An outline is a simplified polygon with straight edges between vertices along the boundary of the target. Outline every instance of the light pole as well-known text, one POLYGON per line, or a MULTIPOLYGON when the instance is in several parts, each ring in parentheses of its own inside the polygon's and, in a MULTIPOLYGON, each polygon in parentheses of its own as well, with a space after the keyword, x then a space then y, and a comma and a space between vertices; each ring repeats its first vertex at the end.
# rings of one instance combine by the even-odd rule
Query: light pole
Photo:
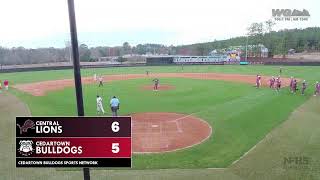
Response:
MULTIPOLYGON (((69 13, 70 29, 71 41, 72 49, 74 73, 75 86, 76 94, 77 106, 78 116, 84 116, 83 96, 82 91, 81 75, 80 68, 79 52, 78 45, 77 33, 76 24, 75 13, 74 4, 74 0, 68 0, 68 9, 69 13)), ((83 170, 84 180, 90 180, 90 172, 89 168, 83 168, 83 170)))

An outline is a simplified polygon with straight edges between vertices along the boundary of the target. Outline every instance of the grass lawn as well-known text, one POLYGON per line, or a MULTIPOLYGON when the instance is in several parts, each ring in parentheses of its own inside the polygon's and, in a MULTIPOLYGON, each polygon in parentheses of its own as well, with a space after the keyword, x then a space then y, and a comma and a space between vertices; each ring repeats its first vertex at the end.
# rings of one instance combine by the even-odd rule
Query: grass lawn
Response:
MULTIPOLYGON (((318 180, 320 177, 320 164, 319 143, 320 133, 319 129, 320 123, 319 118, 320 112, 319 110, 320 102, 318 98, 311 98, 308 102, 302 105, 291 114, 289 119, 273 130, 269 134, 256 148, 235 164, 225 169, 193 169, 141 170, 117 170, 91 169, 91 178, 97 180, 113 179, 116 180, 124 180, 128 179, 135 180, 147 179, 160 180, 166 179, 171 180, 187 180, 202 179, 219 180, 223 179, 234 180, 241 180, 246 179, 250 180, 263 179, 284 180, 282 179, 298 180, 302 179, 307 180, 318 180), (284 157, 289 157, 291 156, 302 156, 310 158, 310 162, 306 165, 293 165, 292 167, 284 166, 284 157)), ((0 169, 1 179, 12 180, 24 179, 33 180, 77 180, 82 179, 82 170, 72 169, 72 171, 67 171, 63 169, 43 168, 15 168, 14 160, 15 156, 15 146, 13 143, 15 136, 14 128, 15 124, 14 118, 18 115, 29 115, 28 110, 24 104, 15 97, 9 94, 0 94, 0 114, 2 115, 0 123, 0 131, 1 137, 0 146, 1 154, 0 158, 3 163, 0 164, 0 169)))

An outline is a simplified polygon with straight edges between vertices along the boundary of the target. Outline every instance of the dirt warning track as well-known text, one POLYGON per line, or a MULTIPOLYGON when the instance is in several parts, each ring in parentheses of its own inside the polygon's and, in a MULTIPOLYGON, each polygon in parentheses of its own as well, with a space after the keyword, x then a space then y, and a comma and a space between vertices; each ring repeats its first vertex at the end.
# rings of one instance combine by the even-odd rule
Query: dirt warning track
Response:
MULTIPOLYGON (((103 78, 106 83, 113 81, 134 79, 145 78, 181 78, 198 79, 215 80, 219 80, 233 82, 238 82, 250 84, 254 85, 256 81, 256 76, 254 75, 227 74, 218 73, 158 73, 154 74, 148 74, 150 75, 142 74, 106 75, 103 78)), ((55 80, 38 82, 25 84, 20 84, 13 86, 21 91, 28 93, 34 96, 44 96, 48 92, 54 91, 61 90, 67 87, 74 87, 74 79, 64 79, 62 80, 55 80)), ((97 83, 93 79, 93 77, 86 77, 82 78, 82 84, 88 84, 97 83)), ((262 76, 262 86, 267 86, 269 81, 270 77, 266 76, 262 76)), ((291 83, 289 78, 281 78, 282 86, 287 86, 291 83)))

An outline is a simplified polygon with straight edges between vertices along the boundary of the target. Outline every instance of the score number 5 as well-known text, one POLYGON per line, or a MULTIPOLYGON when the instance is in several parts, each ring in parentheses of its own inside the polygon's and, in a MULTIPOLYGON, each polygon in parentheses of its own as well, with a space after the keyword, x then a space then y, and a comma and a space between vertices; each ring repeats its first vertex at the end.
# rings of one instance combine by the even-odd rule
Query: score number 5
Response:
POLYGON ((112 143, 112 153, 116 153, 114 154, 119 153, 120 150, 119 143, 112 143))

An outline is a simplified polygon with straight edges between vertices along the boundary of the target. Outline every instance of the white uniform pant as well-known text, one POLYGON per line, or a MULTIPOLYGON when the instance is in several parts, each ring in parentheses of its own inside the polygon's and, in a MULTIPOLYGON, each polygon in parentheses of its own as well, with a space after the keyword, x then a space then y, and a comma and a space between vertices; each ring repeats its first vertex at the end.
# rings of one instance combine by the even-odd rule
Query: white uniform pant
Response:
POLYGON ((102 112, 104 115, 105 112, 102 104, 98 104, 97 107, 97 111, 98 113, 102 112))

